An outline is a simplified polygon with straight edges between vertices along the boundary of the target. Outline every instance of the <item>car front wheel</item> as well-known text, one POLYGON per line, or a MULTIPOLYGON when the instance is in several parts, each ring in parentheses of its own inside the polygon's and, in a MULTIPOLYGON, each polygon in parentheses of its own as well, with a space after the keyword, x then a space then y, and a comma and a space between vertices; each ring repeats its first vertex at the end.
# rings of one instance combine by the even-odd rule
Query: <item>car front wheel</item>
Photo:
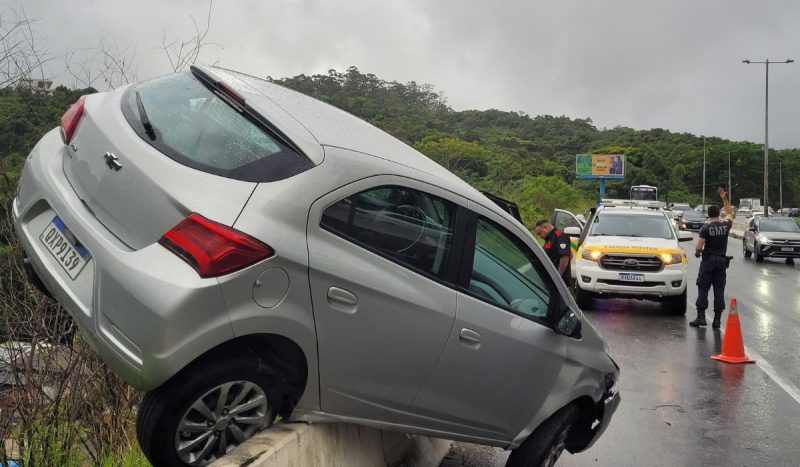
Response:
POLYGON ((576 284, 575 287, 575 294, 576 302, 582 311, 588 311, 592 309, 593 293, 583 290, 580 286, 576 284))
POLYGON ((567 446, 567 442, 572 429, 578 422, 580 418, 580 411, 575 405, 571 404, 563 408, 541 424, 519 447, 511 452, 505 467, 550 467, 554 465, 567 446))
POLYGON ((269 362, 253 356, 241 356, 213 361, 201 370, 185 374, 146 394, 141 405, 137 421, 137 436, 143 452, 154 466, 205 466, 218 459, 251 437, 259 430, 270 426, 276 418, 277 404, 282 395, 281 386, 270 366, 269 362))
POLYGON ((763 262, 764 260, 764 256, 759 253, 761 248, 759 244, 758 243, 754 243, 754 250, 755 258, 756 262, 763 262))
POLYGON ((747 245, 745 241, 743 241, 743 255, 745 258, 749 258, 752 256, 752 252, 749 251, 747 247, 747 245))

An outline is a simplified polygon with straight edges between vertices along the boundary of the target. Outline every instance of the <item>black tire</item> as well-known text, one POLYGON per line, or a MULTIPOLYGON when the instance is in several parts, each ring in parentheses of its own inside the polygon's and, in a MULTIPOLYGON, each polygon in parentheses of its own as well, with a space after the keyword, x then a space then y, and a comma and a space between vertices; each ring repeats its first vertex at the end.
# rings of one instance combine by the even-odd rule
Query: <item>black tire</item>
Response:
POLYGON ((792 258, 787 258, 786 260, 786 264, 789 265, 794 265, 794 259, 792 258))
POLYGON ((550 467, 554 465, 566 447, 571 429, 576 426, 580 418, 580 411, 574 404, 570 404, 557 412, 538 427, 517 449, 513 450, 506 463, 506 467, 550 467))
POLYGON ((764 260, 764 256, 763 256, 759 253, 760 249, 760 246, 756 243, 754 243, 754 253, 756 262, 763 262, 764 260))
POLYGON ((593 293, 583 290, 580 286, 576 284, 575 287, 575 294, 576 302, 582 311, 588 311, 592 309, 593 305, 593 293))
POLYGON ((752 252, 747 249, 747 246, 745 241, 743 239, 743 254, 745 258, 749 258, 752 256, 752 252))
POLYGON ((687 308, 688 297, 687 296, 687 290, 685 290, 681 295, 668 297, 664 300, 663 305, 666 309, 667 313, 674 315, 678 315, 682 316, 686 314, 687 308))
POLYGON ((275 419, 279 403, 284 395, 280 381, 268 360, 252 355, 230 357, 203 361, 201 365, 194 365, 160 387, 146 394, 140 407, 137 422, 137 437, 142 450, 154 467, 168 466, 205 465, 228 452, 236 445, 241 444, 235 437, 239 436, 244 441, 261 429, 270 427, 275 419), (188 453, 189 460, 185 461, 177 452, 179 439, 199 439, 203 436, 202 432, 213 433, 197 446, 213 445, 208 454, 193 461, 188 453), (203 429, 203 419, 211 420, 190 407, 202 400, 219 423, 203 429), (257 403, 255 408, 240 411, 240 419, 227 413, 228 403, 238 409, 257 403), (230 389, 224 389, 227 401, 219 411, 216 402, 220 391, 231 382, 230 389), (193 430, 178 430, 180 422, 185 419, 194 424, 193 430), (243 392, 246 402, 235 400, 243 392), (266 408, 260 402, 261 394, 266 399, 266 408), (264 421, 254 422, 254 417, 264 421), (225 447, 220 446, 224 441, 225 447))

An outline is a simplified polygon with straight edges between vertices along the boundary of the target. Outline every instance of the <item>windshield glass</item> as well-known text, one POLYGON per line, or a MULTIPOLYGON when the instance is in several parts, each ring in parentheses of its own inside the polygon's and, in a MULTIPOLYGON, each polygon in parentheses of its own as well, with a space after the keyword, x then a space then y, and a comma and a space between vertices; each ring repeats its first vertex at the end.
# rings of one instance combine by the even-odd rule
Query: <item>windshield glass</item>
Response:
POLYGON ((685 211, 691 209, 690 205, 688 204, 679 203, 675 203, 672 208, 675 211, 685 211))
POLYGON ((695 211, 685 211, 682 216, 686 219, 697 220, 701 220, 705 219, 705 217, 702 213, 695 211))
POLYGON ((632 213, 630 214, 613 214, 599 215, 595 216, 595 220, 591 231, 590 236, 621 236, 636 237, 663 238, 668 239, 673 238, 671 226, 666 217, 659 215, 645 215, 632 213))
POLYGON ((651 187, 632 187, 630 193, 630 200, 657 200, 657 192, 655 188, 651 187))
POLYGON ((131 125, 147 143, 178 162, 202 171, 240 180, 260 182, 279 180, 301 172, 311 167, 310 161, 287 146, 248 113, 234 107, 190 73, 185 72, 165 76, 138 85, 129 92, 123 106, 123 112, 131 125), (150 126, 150 133, 145 126, 145 120, 150 126), (146 119, 141 113, 141 109, 145 109, 146 119))
POLYGON ((783 220, 768 219, 762 219, 759 226, 759 230, 763 232, 796 232, 800 233, 800 229, 794 220, 787 219, 783 220))

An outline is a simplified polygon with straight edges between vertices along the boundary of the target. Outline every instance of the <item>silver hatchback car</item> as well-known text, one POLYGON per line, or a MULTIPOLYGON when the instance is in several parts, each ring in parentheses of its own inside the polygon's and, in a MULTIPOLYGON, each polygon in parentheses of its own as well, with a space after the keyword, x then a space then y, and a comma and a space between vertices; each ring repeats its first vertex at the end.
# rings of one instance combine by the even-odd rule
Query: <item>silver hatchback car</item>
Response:
POLYGON ((66 308, 104 360, 132 386, 147 392, 138 415, 138 439, 153 465, 204 465, 222 456, 280 416, 285 419, 354 423, 514 449, 508 465, 549 465, 566 449, 574 453, 589 447, 605 428, 620 400, 615 386, 619 371, 604 341, 584 317, 531 233, 498 205, 434 162, 394 138, 343 111, 266 81, 225 69, 201 66, 106 93, 84 96, 63 115, 61 126, 42 137, 27 159, 13 208, 17 233, 24 248, 31 278, 66 308))

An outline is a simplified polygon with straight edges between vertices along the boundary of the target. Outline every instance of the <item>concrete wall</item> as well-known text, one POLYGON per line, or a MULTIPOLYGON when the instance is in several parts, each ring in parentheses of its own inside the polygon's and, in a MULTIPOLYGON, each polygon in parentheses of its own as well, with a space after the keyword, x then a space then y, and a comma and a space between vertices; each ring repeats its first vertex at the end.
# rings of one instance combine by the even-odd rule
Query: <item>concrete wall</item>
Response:
POLYGON ((372 467, 386 466, 395 467, 438 466, 451 447, 451 441, 407 435, 403 433, 385 431, 356 425, 335 423, 308 424, 302 423, 281 423, 256 435, 223 458, 210 465, 214 467, 256 467, 260 466, 281 467, 372 467))

